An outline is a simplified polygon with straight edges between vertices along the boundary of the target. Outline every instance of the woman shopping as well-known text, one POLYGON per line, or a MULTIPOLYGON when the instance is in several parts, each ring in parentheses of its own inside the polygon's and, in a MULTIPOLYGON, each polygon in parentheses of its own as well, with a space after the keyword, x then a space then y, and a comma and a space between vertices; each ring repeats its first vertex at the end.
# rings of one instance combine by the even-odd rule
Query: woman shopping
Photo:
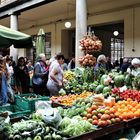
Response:
POLYGON ((37 59, 37 63, 36 61, 34 68, 34 73, 32 81, 33 81, 33 89, 35 93, 42 95, 49 95, 49 93, 46 86, 47 81, 48 77, 48 70, 45 68, 47 67, 46 62, 46 58, 44 53, 43 53, 39 54, 39 55, 37 59), (41 79, 42 80, 40 83, 38 79, 41 79))
POLYGON ((53 96, 58 95, 58 93, 60 89, 63 85, 63 72, 62 65, 64 62, 64 56, 63 54, 59 54, 56 56, 56 60, 52 63, 51 64, 49 70, 49 75, 47 85, 48 90, 50 91, 50 95, 53 96))

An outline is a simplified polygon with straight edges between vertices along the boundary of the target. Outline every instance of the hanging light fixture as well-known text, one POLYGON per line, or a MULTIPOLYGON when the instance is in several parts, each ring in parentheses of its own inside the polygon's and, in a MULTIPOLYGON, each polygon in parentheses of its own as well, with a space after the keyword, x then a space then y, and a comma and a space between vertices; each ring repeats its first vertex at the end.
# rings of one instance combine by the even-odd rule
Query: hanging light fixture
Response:
POLYGON ((65 23, 65 27, 68 28, 72 27, 71 26, 71 22, 70 21, 66 21, 65 23))
POLYGON ((118 31, 114 31, 113 34, 114 36, 118 36, 119 34, 119 32, 118 31))
POLYGON ((69 17, 69 4, 67 2, 67 21, 65 22, 65 26, 66 28, 70 28, 71 27, 71 23, 72 22, 68 21, 69 17))

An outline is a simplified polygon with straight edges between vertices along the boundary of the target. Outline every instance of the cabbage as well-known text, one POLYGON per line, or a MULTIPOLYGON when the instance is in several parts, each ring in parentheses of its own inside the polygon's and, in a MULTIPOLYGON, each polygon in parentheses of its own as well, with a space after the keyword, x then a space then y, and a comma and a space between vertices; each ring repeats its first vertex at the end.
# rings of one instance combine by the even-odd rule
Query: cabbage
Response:
POLYGON ((61 129, 65 129, 71 122, 71 119, 67 117, 64 117, 59 124, 59 128, 61 129))
POLYGON ((58 125, 62 119, 60 113, 57 111, 59 110, 53 109, 53 114, 51 115, 47 114, 47 111, 46 114, 42 114, 42 121, 43 119, 45 123, 51 125, 55 127, 58 127, 58 125))
MULTIPOLYGON (((75 136, 80 135, 91 130, 93 130, 93 125, 86 120, 83 120, 82 117, 78 116, 75 116, 71 119, 67 117, 64 118, 59 125, 59 126, 61 129, 64 135, 69 136, 75 136)), ((95 128, 94 129, 95 131, 95 128)))

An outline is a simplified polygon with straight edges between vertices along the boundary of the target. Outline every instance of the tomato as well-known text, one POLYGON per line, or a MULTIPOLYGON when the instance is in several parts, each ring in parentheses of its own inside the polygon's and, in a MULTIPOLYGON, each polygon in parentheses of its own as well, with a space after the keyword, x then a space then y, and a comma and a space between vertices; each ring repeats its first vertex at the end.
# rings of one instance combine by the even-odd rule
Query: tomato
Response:
POLYGON ((114 119, 116 119, 116 122, 120 122, 121 120, 119 117, 114 119))
POLYGON ((92 110, 96 110, 97 108, 97 106, 95 105, 93 105, 91 106, 92 110))
POLYGON ((102 114, 100 113, 98 113, 97 117, 98 115, 98 118, 101 118, 102 114))
POLYGON ((103 127, 104 126, 104 122, 103 121, 99 121, 98 124, 99 127, 103 127))
POLYGON ((97 115, 99 113, 95 110, 93 110, 92 113, 92 115, 97 115))
POLYGON ((91 113, 92 112, 92 108, 90 107, 86 109, 87 113, 91 113))
POLYGON ((112 124, 111 120, 107 120, 109 126, 110 125, 112 124))
POLYGON ((93 115, 92 118, 93 120, 97 120, 99 118, 95 115, 93 115))
POLYGON ((87 117, 83 117, 83 120, 87 120, 87 117))
POLYGON ((91 118, 92 118, 92 114, 88 113, 86 116, 88 119, 91 118))
POLYGON ((94 125, 98 125, 98 120, 93 120, 92 123, 94 125))
POLYGON ((91 124, 93 120, 90 118, 88 120, 91 124))

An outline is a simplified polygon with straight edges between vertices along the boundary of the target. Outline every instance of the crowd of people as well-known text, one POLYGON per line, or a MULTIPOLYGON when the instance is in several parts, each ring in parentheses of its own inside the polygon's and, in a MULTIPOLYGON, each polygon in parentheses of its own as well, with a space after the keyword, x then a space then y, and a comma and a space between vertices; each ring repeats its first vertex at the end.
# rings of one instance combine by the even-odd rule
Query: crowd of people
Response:
MULTIPOLYGON (((17 64, 10 56, 6 56, 4 57, 0 56, 0 84, 1 88, 0 97, 0 104, 3 104, 9 102, 14 102, 14 94, 22 94, 26 93, 33 92, 40 95, 53 96, 57 96, 59 91, 62 86, 63 88, 63 72, 67 70, 71 70, 75 68, 75 58, 73 57, 68 62, 65 58, 63 54, 59 53, 48 61, 46 58, 45 54, 41 53, 43 54, 39 54, 37 58, 35 63, 33 64, 32 60, 28 59, 24 57, 19 57, 17 61, 17 64), (41 79, 43 79, 41 84, 40 78, 41 79), (35 79, 35 83, 34 81, 33 79, 35 79)), ((97 57, 97 62, 95 66, 93 68, 93 72, 95 76, 100 68, 106 69, 104 70, 108 71, 112 71, 110 70, 115 69, 118 71, 122 71, 122 73, 126 72, 136 77, 139 72, 140 74, 140 60, 137 58, 132 59, 134 60, 130 60, 127 58, 121 59, 120 63, 117 61, 113 64, 112 65, 110 57, 106 57, 103 53, 97 57)))

